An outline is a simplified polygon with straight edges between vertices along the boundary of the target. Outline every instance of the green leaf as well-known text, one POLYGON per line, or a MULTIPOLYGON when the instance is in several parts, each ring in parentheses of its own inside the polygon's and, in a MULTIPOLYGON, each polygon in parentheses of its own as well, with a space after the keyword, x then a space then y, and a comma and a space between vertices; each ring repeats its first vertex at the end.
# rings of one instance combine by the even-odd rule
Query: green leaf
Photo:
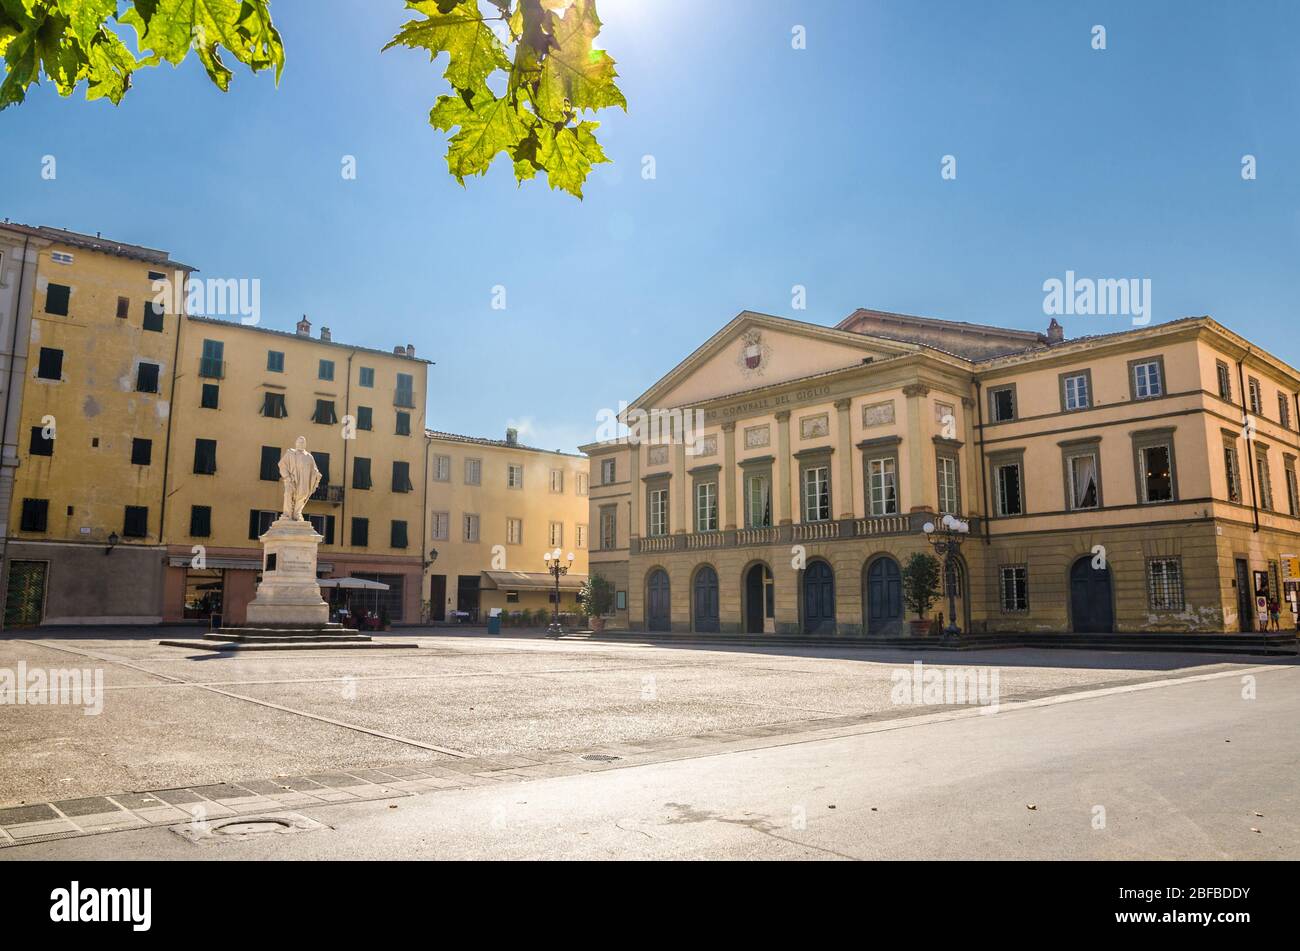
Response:
POLYGON ((118 7, 118 0, 58 0, 59 9, 70 20, 70 32, 77 40, 84 50, 89 50, 94 39, 99 33, 104 22, 111 16, 115 15, 118 7))
POLYGON ((593 134, 599 123, 587 121, 573 127, 563 127, 541 138, 542 146, 538 156, 539 162, 546 171, 549 185, 553 189, 558 188, 582 199, 582 187, 593 165, 609 161, 593 134))
POLYGON ((563 18, 556 18, 553 39, 559 45, 545 57, 542 74, 534 101, 541 117, 555 121, 565 120, 569 111, 595 110, 617 106, 626 110, 626 99, 616 85, 617 72, 613 58, 592 44, 601 26, 592 0, 574 0, 563 18))
POLYGON ((283 72, 284 52, 281 37, 271 21, 267 0, 135 0, 134 5, 120 19, 136 28, 140 46, 155 54, 147 62, 151 64, 161 59, 178 66, 193 48, 214 83, 227 92, 232 73, 221 57, 222 48, 254 72, 274 66, 277 84, 283 72))
POLYGON ((475 0, 454 4, 447 13, 442 10, 443 4, 435 0, 425 0, 410 5, 425 15, 425 19, 408 21, 384 50, 400 45, 415 49, 427 49, 433 61, 444 52, 449 53, 449 62, 443 77, 456 89, 475 93, 486 88, 486 80, 494 71, 511 67, 503 46, 479 12, 475 0))
POLYGON ((495 98, 488 92, 474 97, 472 108, 462 96, 441 96, 430 113, 430 122, 434 127, 444 131, 460 127, 450 141, 447 156, 449 170, 463 186, 466 175, 483 175, 500 152, 513 152, 528 134, 530 127, 536 120, 508 97, 495 98))

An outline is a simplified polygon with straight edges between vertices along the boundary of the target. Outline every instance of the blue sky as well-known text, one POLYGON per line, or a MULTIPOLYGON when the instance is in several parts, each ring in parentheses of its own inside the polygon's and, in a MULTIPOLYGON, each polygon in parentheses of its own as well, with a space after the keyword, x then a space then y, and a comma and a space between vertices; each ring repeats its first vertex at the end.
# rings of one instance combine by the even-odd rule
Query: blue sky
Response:
MULTIPOLYGON (((283 82, 239 70, 229 95, 212 88, 196 62, 143 72, 122 106, 60 99, 47 84, 0 117, 0 215, 162 247, 213 277, 259 277, 264 325, 288 330, 303 312, 343 341, 384 348, 411 342, 430 360, 429 425, 492 437, 516 424, 528 443, 567 450, 592 437, 597 410, 636 396, 743 308, 831 325, 858 306, 1043 330, 1043 281, 1072 270, 1081 276, 1151 279, 1155 321, 1207 312, 1294 365, 1300 362, 1295 299, 1300 222, 1300 59, 1294 55, 1300 3, 917 2, 842 0, 600 0, 602 43, 618 61, 629 113, 605 111, 601 137, 615 164, 596 169, 581 203, 536 181, 518 189, 505 163, 463 189, 446 173, 444 136, 426 124, 442 72, 417 51, 378 52, 406 17, 398 0, 273 0, 272 9, 289 51, 283 82), (59 159, 57 180, 40 179, 45 154, 59 159), (791 310, 792 286, 807 287, 807 310, 791 310), (1093 24, 1106 26, 1107 50, 1091 49, 1093 24), (1258 179, 1242 180, 1244 154, 1257 156, 1258 179), (357 180, 340 176, 342 156, 357 156, 357 180), (956 156, 956 180, 940 177, 942 156, 956 156), (506 287, 507 310, 491 309, 494 286, 506 287), (806 28, 807 49, 792 50, 792 27, 806 28), (644 155, 654 155, 657 178, 641 178, 644 155)), ((1124 317, 1065 318, 1069 336, 1123 329, 1124 317)))

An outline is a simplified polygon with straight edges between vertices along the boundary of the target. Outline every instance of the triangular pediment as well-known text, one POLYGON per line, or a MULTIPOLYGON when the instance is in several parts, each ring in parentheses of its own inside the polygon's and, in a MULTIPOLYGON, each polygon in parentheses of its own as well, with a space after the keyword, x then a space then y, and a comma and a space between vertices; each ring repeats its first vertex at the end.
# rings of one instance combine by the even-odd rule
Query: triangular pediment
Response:
POLYGON ((923 349, 915 344, 883 339, 763 314, 742 312, 631 404, 644 409, 686 406, 768 385, 783 383, 861 364, 866 357, 876 360, 918 352, 923 349))

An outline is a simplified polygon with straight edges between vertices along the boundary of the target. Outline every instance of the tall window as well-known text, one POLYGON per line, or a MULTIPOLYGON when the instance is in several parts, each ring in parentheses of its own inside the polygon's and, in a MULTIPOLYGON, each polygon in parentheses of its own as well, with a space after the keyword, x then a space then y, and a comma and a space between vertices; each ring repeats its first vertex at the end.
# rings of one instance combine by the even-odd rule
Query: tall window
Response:
POLYGON ((755 474, 747 476, 745 480, 746 490, 747 526, 751 528, 763 528, 772 526, 771 483, 768 474, 755 474))
POLYGON ((479 542, 479 515, 467 513, 463 517, 463 540, 466 542, 479 542))
POLYGON ((576 480, 575 491, 578 496, 588 496, 588 477, 587 473, 580 472, 576 474, 576 480))
POLYGON ((358 406, 356 416, 356 429, 363 431, 371 431, 373 428, 373 408, 366 406, 358 406))
POLYGON ((1256 415, 1263 415, 1262 406, 1262 395, 1261 386, 1259 380, 1251 376, 1248 381, 1249 405, 1251 412, 1256 415))
POLYGON ((410 413, 403 411, 395 411, 395 434, 400 435, 407 436, 411 435, 411 426, 410 413))
POLYGON ((224 342, 216 340, 206 339, 202 341, 202 354, 200 360, 199 376, 216 380, 224 377, 224 342))
POLYGON ((261 446, 259 480, 273 482, 280 481, 281 477, 278 470, 278 466, 281 455, 280 447, 261 446))
POLYGON ((1152 610, 1168 610, 1181 611, 1184 605, 1183 583, 1180 560, 1175 558, 1148 559, 1148 575, 1149 605, 1152 610))
POLYGON ((194 463, 193 472, 199 474, 211 475, 216 473, 216 464, 217 442, 213 440, 200 438, 195 440, 194 463))
POLYGON ((1098 456, 1093 452, 1072 455, 1067 457, 1067 469, 1070 509, 1075 510, 1094 509, 1100 506, 1100 498, 1098 476, 1098 456))
POLYGON ((1291 429, 1290 410, 1290 405, 1288 397, 1285 393, 1278 392, 1279 417, 1279 421, 1282 427, 1287 429, 1291 429))
POLYGON ((148 508, 143 506, 125 506, 124 515, 124 524, 122 533, 124 537, 142 538, 148 536, 148 508))
POLYGON ((507 543, 517 545, 522 543, 522 519, 507 517, 507 543))
POLYGON ((413 392, 413 378, 411 374, 399 373, 396 375, 397 381, 394 402, 396 406, 411 408, 415 406, 413 392))
POLYGON ((283 352, 268 350, 267 355, 267 371, 274 372, 280 373, 284 372, 285 356, 283 352))
POLYGON ((578 522, 575 526, 575 546, 580 549, 585 549, 587 546, 587 525, 578 522))
POLYGON ((353 488, 357 490, 368 490, 372 488, 371 458, 354 456, 353 488))
POLYGON ((937 477, 940 514, 960 514, 960 493, 957 460, 954 456, 940 455, 937 459, 937 477))
POLYGON ((1238 502, 1242 500, 1240 471, 1237 451, 1235 445, 1225 444, 1224 449, 1224 466, 1228 497, 1229 501, 1238 502))
POLYGON ((553 493, 564 493, 564 470, 560 469, 550 469, 550 491, 553 493))
POLYGON ((1020 515, 1023 511, 1023 500, 1021 480, 1021 466, 1018 461, 996 465, 994 468, 997 514, 1001 516, 1020 515))
POLYGON ((433 458, 433 480, 445 482, 450 480, 450 473, 451 457, 448 455, 435 455, 433 458))
POLYGON ((1284 470, 1288 497, 1289 513, 1293 516, 1300 516, 1300 488, 1297 484, 1297 474, 1294 459, 1290 459, 1285 462, 1284 470))
POLYGON ((152 440, 137 437, 132 439, 132 448, 131 463, 134 465, 141 465, 146 466, 151 465, 152 445, 152 440))
POLYGON ((599 527, 600 531, 599 542, 601 550, 608 551, 616 549, 617 545, 616 506, 606 506, 601 508, 599 527))
POLYGON ((430 531, 432 539, 446 541, 449 537, 449 529, 450 517, 448 512, 432 512, 430 519, 430 531))
POLYGON ((668 532, 668 488, 656 488, 650 490, 648 494, 648 535, 655 537, 665 536, 668 532))
POLYGON ((363 548, 368 546, 368 518, 358 517, 353 517, 351 521, 351 536, 350 543, 352 547, 359 547, 363 548))
POLYGON ((1268 458, 1265 450, 1257 450, 1256 457, 1256 470, 1258 486, 1260 508, 1267 511, 1272 511, 1274 507, 1268 458))
POLYGON ((413 491, 413 487, 409 473, 409 463, 404 461, 394 461, 392 465, 392 492, 405 493, 413 491))
POLYGON ((69 304, 71 288, 60 284, 48 283, 47 289, 45 313, 58 316, 68 316, 69 310, 69 304))
POLYGON ((202 384, 201 395, 201 408, 206 408, 215 409, 219 408, 220 388, 218 384, 208 383, 202 384))
POLYGON ((58 381, 62 379, 63 350, 54 348, 42 347, 39 354, 37 374, 38 378, 58 381))
POLYGON ((158 332, 164 332, 164 311, 162 306, 147 300, 144 304, 143 329, 147 331, 158 332))
POLYGON ((1139 448, 1139 473, 1141 481, 1141 501, 1145 503, 1155 503, 1173 501, 1173 487, 1172 456, 1169 444, 1161 444, 1139 448))
POLYGON ((1028 610, 1027 584, 1027 566, 1001 566, 1000 571, 1000 585, 1001 607, 1003 612, 1024 612, 1028 610))
POLYGON ((47 530, 48 518, 48 509, 49 503, 48 499, 36 499, 26 498, 22 500, 20 530, 26 532, 38 532, 42 533, 47 530))
POLYGON ((403 520, 394 520, 391 522, 390 539, 390 547, 397 549, 404 549, 408 547, 408 539, 407 522, 403 520))
POLYGON ((191 510, 191 517, 189 534, 193 537, 211 537, 211 506, 192 505, 191 510))
POLYGON ((464 484, 469 485, 481 485, 481 460, 467 458, 464 463, 464 484))
POLYGON ((696 532, 709 532, 718 530, 718 488, 716 482, 702 482, 697 484, 695 488, 696 501, 696 532))
MULTIPOLYGON (((867 465, 870 499, 870 514, 874 516, 897 515, 897 484, 896 461, 892 456, 869 460, 867 465)), ((944 508, 945 512, 955 511, 951 508, 944 508)), ((952 460, 940 459, 940 466, 945 461, 952 460)), ((942 486, 942 475, 939 482, 942 486)))
POLYGON ((1161 372, 1161 363, 1157 360, 1151 360, 1133 363, 1133 393, 1135 399, 1147 399, 1163 395, 1163 384, 1161 372))
POLYGON ((137 392, 154 393, 159 393, 159 372, 160 368, 158 364, 141 362, 138 366, 137 373, 136 388, 137 392))
POLYGON ((335 366, 334 361, 321 359, 318 366, 318 379, 325 381, 334 381, 335 366))
POLYGON ((45 427, 39 426, 33 426, 30 433, 29 455, 53 456, 54 450, 54 436, 46 436, 45 427))
POLYGON ((808 466, 803 472, 804 521, 808 522, 829 520, 831 516, 831 508, 829 470, 829 466, 808 466))
POLYGON ((557 521, 550 521, 548 527, 548 545, 554 547, 560 547, 564 545, 563 534, 563 522, 557 521))
POLYGON ((601 469, 601 484, 606 485, 613 484, 616 479, 616 460, 611 458, 602 460, 601 469))
POLYGON ((522 489, 524 474, 523 466, 519 464, 507 464, 507 487, 511 489, 522 489))
POLYGON ((1070 411, 1088 408, 1090 404, 1090 396, 1088 384, 1088 376, 1084 374, 1074 374, 1065 377, 1063 382, 1064 392, 1065 409, 1070 411))
POLYGON ((1002 387, 989 390, 990 411, 993 422, 999 422, 1010 421, 1016 419, 1015 390, 1011 387, 1002 387))
POLYGON ((1228 365, 1222 361, 1216 361, 1216 371, 1218 387, 1218 392, 1221 399, 1230 402, 1232 401, 1232 392, 1230 371, 1228 365))
POLYGON ((359 386, 373 389, 375 380, 375 373, 374 368, 364 367, 359 367, 359 386))

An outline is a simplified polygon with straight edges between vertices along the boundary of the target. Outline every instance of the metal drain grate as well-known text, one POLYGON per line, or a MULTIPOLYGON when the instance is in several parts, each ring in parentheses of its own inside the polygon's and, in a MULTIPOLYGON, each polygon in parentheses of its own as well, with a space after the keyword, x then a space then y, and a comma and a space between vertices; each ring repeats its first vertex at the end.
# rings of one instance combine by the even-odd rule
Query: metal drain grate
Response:
POLYGON ((619 756, 606 754, 588 754, 581 757, 583 760, 593 762, 612 762, 621 759, 619 756))

